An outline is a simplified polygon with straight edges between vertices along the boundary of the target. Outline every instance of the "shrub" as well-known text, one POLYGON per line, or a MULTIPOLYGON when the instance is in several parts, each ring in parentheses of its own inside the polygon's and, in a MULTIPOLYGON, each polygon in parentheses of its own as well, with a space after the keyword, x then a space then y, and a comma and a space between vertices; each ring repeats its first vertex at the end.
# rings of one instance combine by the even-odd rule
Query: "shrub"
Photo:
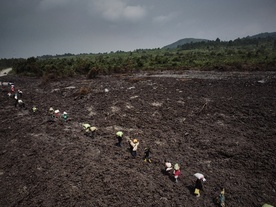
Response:
POLYGON ((81 87, 79 91, 79 94, 82 95, 86 95, 91 91, 86 87, 81 87))
POLYGON ((99 73, 99 69, 98 69, 94 67, 95 68, 91 68, 88 73, 87 76, 88 79, 96 78, 99 73))

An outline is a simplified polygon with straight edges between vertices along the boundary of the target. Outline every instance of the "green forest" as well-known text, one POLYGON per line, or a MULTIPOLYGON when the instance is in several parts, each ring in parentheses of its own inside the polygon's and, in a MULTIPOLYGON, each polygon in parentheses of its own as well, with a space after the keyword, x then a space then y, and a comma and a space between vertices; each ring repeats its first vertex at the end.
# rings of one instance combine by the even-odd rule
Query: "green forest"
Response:
POLYGON ((266 36, 267 37, 249 38, 239 38, 232 41, 222 41, 218 38, 213 41, 208 41, 192 42, 180 45, 175 48, 138 49, 130 52, 119 51, 115 52, 94 54, 80 54, 76 55, 72 54, 55 55, 55 56, 48 55, 37 57, 32 57, 25 59, 0 59, 0 68, 13 67, 13 73, 21 75, 36 77, 42 77, 47 80, 69 77, 73 77, 79 75, 85 75, 89 78, 94 78, 98 75, 107 75, 119 73, 135 73, 143 71, 149 71, 172 70, 177 71, 190 70, 245 71, 276 70, 276 37, 266 36))

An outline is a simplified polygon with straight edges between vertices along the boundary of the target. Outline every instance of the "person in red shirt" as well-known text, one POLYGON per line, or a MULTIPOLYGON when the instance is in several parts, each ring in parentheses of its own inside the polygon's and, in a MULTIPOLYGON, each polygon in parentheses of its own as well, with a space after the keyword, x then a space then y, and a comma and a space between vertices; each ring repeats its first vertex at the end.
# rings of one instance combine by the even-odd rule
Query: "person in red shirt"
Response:
POLYGON ((12 93, 16 92, 15 91, 15 88, 13 84, 12 83, 11 88, 12 93))
POLYGON ((175 180, 176 184, 178 181, 178 177, 179 177, 181 173, 179 164, 176 163, 174 166, 174 170, 173 173, 175 180))

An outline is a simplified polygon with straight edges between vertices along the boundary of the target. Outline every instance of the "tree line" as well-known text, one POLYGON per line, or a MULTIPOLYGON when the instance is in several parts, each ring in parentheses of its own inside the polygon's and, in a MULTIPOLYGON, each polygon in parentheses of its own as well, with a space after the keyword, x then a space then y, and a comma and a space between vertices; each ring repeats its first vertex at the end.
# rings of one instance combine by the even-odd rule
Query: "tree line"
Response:
POLYGON ((108 75, 118 73, 134 73, 142 71, 169 70, 187 70, 191 69, 202 70, 274 70, 276 69, 276 39, 271 37, 257 38, 253 39, 249 38, 238 39, 231 41, 222 41, 218 38, 214 41, 190 43, 178 47, 174 49, 139 49, 129 52, 120 51, 107 53, 91 54, 84 54, 74 55, 69 53, 62 55, 50 56, 32 57, 25 59, 0 59, 0 68, 13 67, 15 74, 38 77, 42 77, 46 80, 52 80, 67 77, 73 77, 79 75, 85 75, 89 78, 94 78, 98 75, 108 75))

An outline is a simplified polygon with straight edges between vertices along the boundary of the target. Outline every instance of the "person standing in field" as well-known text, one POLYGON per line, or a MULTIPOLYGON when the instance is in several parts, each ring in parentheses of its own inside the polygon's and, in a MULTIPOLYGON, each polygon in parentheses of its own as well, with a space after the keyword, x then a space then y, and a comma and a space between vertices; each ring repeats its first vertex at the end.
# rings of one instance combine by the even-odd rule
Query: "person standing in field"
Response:
POLYGON ((118 143, 116 143, 116 147, 117 146, 121 147, 122 145, 121 144, 123 137, 123 132, 122 131, 118 131, 116 134, 116 137, 118 141, 118 143))
POLYGON ((169 161, 165 160, 165 174, 169 175, 172 169, 172 165, 170 161, 169 163, 169 161))
POLYGON ((62 115, 63 120, 66 122, 68 120, 68 116, 67 112, 64 111, 62 115))
POLYGON ((222 186, 221 191, 219 198, 219 204, 221 207, 225 207, 225 191, 223 187, 222 186))
POLYGON ((179 164, 177 162, 174 166, 174 170, 173 173, 175 180, 176 184, 178 181, 178 177, 179 177, 181 173, 179 164))
POLYGON ((135 158, 136 158, 137 154, 138 144, 139 146, 139 141, 137 139, 133 139, 133 141, 130 139, 128 139, 130 145, 130 149, 132 157, 135 158))
POLYGON ((142 159, 146 162, 152 163, 151 162, 151 160, 150 155, 151 151, 150 147, 146 147, 144 151, 145 155, 144 153, 144 158, 142 159))

